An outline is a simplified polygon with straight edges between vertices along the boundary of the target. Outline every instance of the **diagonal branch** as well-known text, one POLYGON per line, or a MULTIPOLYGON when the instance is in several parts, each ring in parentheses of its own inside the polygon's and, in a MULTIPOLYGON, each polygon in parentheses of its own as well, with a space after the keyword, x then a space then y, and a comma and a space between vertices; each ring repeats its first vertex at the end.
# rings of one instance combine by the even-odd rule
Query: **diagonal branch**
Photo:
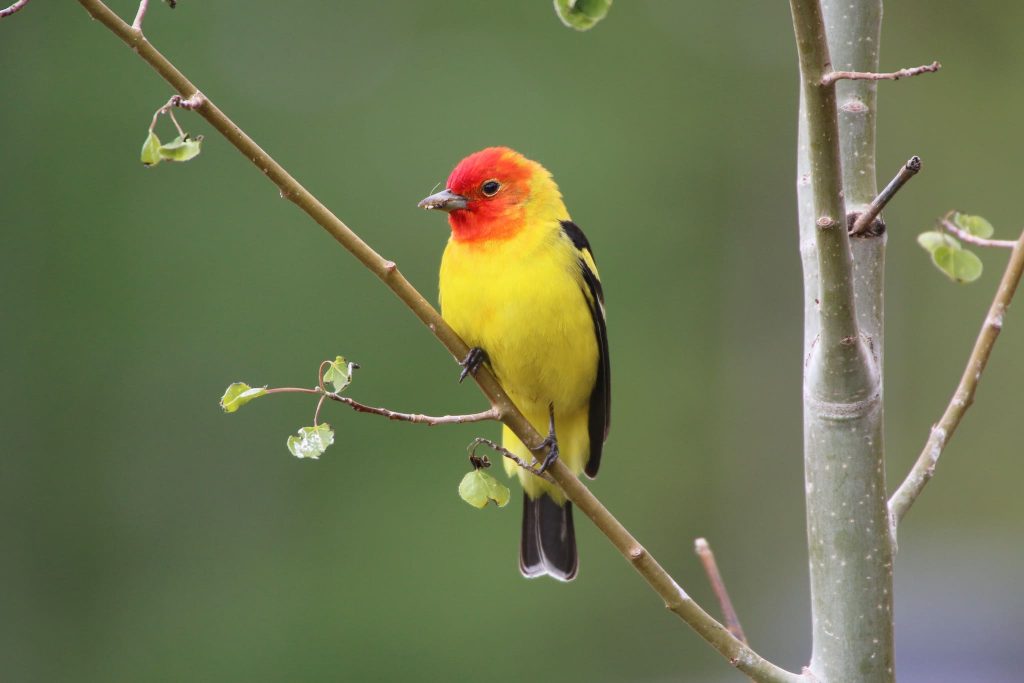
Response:
POLYGON ((928 73, 936 72, 941 69, 941 64, 934 60, 931 64, 901 69, 894 72, 883 72, 831 71, 822 76, 821 81, 822 85, 830 85, 839 80, 896 80, 928 73))
POLYGON ((974 399, 980 379, 1004 322, 1004 318, 1024 271, 1024 231, 1014 247, 998 288, 957 388, 940 421, 932 427, 928 440, 910 472, 888 502, 894 527, 901 521, 933 475, 938 460, 974 399))
MULTIPOLYGON (((782 669, 767 661, 727 631, 725 627, 698 606, 652 556, 561 461, 557 461, 547 470, 568 497, 617 548, 672 611, 737 668, 757 681, 793 683, 807 679, 782 669)), ((395 263, 384 259, 332 213, 219 109, 208 97, 194 109, 267 176, 286 197, 312 218, 392 290, 413 313, 424 323, 457 360, 464 358, 469 349, 424 297, 400 274, 395 263)), ((199 90, 136 30, 123 21, 100 0, 78 0, 88 13, 119 37, 186 99, 192 97, 199 90)), ((532 450, 540 449, 544 439, 516 407, 490 372, 484 366, 473 377, 505 424, 532 450)))

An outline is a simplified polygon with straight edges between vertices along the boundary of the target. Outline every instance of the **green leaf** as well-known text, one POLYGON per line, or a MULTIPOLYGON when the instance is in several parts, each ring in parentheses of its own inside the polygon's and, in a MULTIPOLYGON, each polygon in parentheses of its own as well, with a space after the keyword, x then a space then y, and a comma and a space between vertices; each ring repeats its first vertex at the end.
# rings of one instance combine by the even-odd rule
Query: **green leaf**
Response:
POLYGON ((929 253, 934 253, 936 249, 945 246, 955 249, 961 249, 961 244, 956 239, 942 232, 936 231, 929 231, 920 234, 917 239, 918 243, 929 253))
POLYGON ((931 253, 933 261, 940 270, 953 280, 960 283, 968 283, 978 279, 982 275, 983 266, 981 260, 972 252, 966 249, 941 246, 931 253))
POLYGON ((318 459, 328 446, 334 444, 334 433, 326 422, 313 427, 304 427, 298 430, 298 436, 290 436, 287 440, 287 448, 295 457, 300 458, 318 459))
POLYGON ((340 393, 351 383, 354 370, 359 368, 358 364, 347 361, 344 357, 339 355, 334 361, 331 361, 330 366, 324 374, 324 381, 333 385, 334 393, 340 393))
POLYGON ((581 31, 587 31, 606 16, 613 0, 554 0, 554 6, 557 15, 566 26, 581 31))
POLYGON ((266 394, 266 387, 250 387, 244 383, 238 382, 232 384, 228 387, 220 400, 220 404, 223 410, 227 413, 233 413, 250 401, 266 394))
POLYGON ((475 469, 465 475, 460 483, 458 490, 460 497, 466 502, 475 507, 482 509, 492 500, 499 507, 504 507, 510 500, 510 490, 481 469, 475 469))
POLYGON ((172 161, 181 162, 187 161, 193 158, 199 154, 202 138, 201 136, 192 140, 187 133, 182 136, 176 137, 172 142, 159 146, 159 154, 161 158, 172 161))
POLYGON ((990 238, 994 232, 994 227, 985 218, 978 216, 955 213, 953 219, 953 221, 956 226, 974 236, 985 239, 990 238))
POLYGON ((161 158, 159 150, 161 144, 155 133, 151 130, 148 134, 141 151, 141 162, 146 166, 153 166, 160 162, 161 158))

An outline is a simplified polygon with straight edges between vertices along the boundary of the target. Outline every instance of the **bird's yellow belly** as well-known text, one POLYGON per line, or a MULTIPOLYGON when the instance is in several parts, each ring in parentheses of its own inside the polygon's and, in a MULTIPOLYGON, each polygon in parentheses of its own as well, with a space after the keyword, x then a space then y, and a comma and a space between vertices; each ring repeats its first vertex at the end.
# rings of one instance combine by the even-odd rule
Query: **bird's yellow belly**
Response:
MULTIPOLYGON (((587 418, 590 397, 596 380, 598 349, 593 320, 572 253, 549 250, 538 258, 512 258, 483 253, 461 254, 459 244, 449 245, 441 269, 442 315, 469 345, 485 350, 498 380, 537 430, 544 434, 548 432, 549 405, 553 405, 562 460, 575 472, 581 472, 589 454, 587 418)), ((520 473, 520 479, 530 495, 552 488, 544 481, 527 473, 520 473)), ((504 445, 529 462, 531 454, 507 428, 504 433, 504 445)))

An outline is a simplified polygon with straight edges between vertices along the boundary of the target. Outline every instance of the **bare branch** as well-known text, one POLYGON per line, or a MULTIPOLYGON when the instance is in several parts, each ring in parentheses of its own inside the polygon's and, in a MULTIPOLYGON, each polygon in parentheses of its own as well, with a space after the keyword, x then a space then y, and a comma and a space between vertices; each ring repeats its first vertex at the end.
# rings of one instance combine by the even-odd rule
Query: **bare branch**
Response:
POLYGON ((978 384, 1003 325, 1005 315, 1024 271, 1024 231, 1015 243, 1013 251, 958 386, 939 422, 933 426, 923 449, 911 470, 889 501, 891 523, 894 529, 906 514, 933 475, 938 460, 974 399, 978 384))
POLYGON ((696 538, 694 549, 700 560, 707 575, 713 591, 721 607, 726 627, 733 635, 744 643, 748 643, 717 565, 713 552, 705 538, 696 538))
POLYGON ((5 18, 16 13, 22 9, 28 4, 29 0, 18 0, 5 9, 0 10, 0 19, 5 18))
POLYGON ((997 240, 978 237, 961 229, 952 222, 948 216, 940 220, 942 227, 962 241, 982 247, 1005 248, 1013 249, 1018 243, 1018 241, 1012 240, 997 240))
POLYGON ((821 79, 821 85, 830 85, 839 80, 897 80, 922 74, 936 72, 941 69, 941 65, 938 61, 934 61, 930 64, 909 68, 905 68, 892 72, 881 73, 873 72, 841 71, 833 71, 825 74, 821 79))
POLYGON ((850 236, 860 236, 864 234, 881 234, 871 230, 876 218, 892 198, 903 186, 906 182, 921 170, 921 159, 917 156, 912 156, 905 164, 898 173, 871 203, 867 209, 857 217, 850 229, 850 236))

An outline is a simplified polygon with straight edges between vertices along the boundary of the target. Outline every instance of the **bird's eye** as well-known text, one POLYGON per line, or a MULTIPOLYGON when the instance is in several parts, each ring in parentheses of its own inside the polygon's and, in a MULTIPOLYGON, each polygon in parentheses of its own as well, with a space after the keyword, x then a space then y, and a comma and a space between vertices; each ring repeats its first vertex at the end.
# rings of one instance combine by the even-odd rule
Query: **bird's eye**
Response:
POLYGON ((499 190, 501 186, 497 180, 488 180, 481 186, 481 190, 484 195, 490 197, 494 196, 499 190))

